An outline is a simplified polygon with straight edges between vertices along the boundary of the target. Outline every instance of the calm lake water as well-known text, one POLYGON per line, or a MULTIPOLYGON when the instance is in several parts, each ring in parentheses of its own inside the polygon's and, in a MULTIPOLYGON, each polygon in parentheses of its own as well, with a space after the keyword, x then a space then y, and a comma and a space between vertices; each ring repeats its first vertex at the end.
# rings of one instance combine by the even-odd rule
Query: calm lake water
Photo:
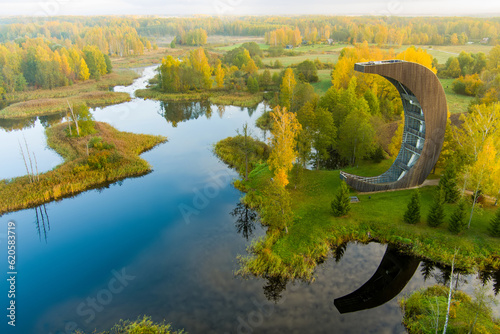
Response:
MULTIPOLYGON (((264 235, 264 229, 257 223, 243 219, 249 214, 239 203, 240 193, 229 182, 238 175, 213 156, 212 145, 219 140, 232 135, 246 122, 252 126, 264 108, 219 107, 205 103, 171 103, 134 99, 130 102, 94 110, 96 120, 108 122, 120 130, 168 136, 167 142, 142 155, 153 167, 153 173, 137 178, 131 178, 35 209, 30 209, 4 215, 0 219, 0 239, 2 251, 6 253, 7 222, 15 220, 17 238, 16 327, 7 326, 7 310, 6 256, 2 256, 1 315, 0 333, 71 333, 76 327, 87 332, 106 330, 121 319, 134 319, 142 315, 150 315, 156 321, 164 320, 191 333, 404 333, 397 297, 378 307, 356 312, 340 314, 333 301, 358 289, 376 272, 387 246, 378 244, 347 244, 344 252, 318 266, 314 283, 288 282, 258 278, 242 279, 233 275, 238 268, 237 255, 245 255, 251 240, 264 235)), ((61 158, 46 146, 43 128, 61 120, 62 116, 0 123, 1 179, 26 174, 17 140, 24 146, 24 137, 31 152, 35 152, 40 172, 49 170, 61 162, 61 158)), ((425 265, 421 264, 399 296, 442 280, 443 272, 434 268, 424 280, 425 265)), ((131 93, 144 86, 148 78, 155 74, 151 66, 132 87, 120 87, 116 89, 131 93)), ((468 292, 480 282, 475 275, 461 276, 459 285, 468 292)), ((260 131, 253 128, 254 135, 262 136, 260 131)))

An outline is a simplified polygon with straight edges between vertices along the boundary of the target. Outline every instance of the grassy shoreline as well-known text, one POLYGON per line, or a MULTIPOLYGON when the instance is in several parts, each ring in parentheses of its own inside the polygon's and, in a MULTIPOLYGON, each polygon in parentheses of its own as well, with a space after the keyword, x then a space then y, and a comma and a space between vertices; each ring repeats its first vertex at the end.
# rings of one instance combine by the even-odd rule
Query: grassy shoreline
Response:
POLYGON ((41 116, 59 113, 68 109, 67 100, 71 103, 79 104, 84 103, 91 107, 100 107, 130 101, 130 95, 126 93, 116 92, 111 92, 109 88, 120 85, 129 85, 139 76, 136 72, 129 70, 119 70, 102 77, 99 81, 91 80, 74 84, 70 86, 60 87, 50 90, 45 90, 41 89, 37 90, 11 93, 7 95, 8 106, 0 110, 0 118, 5 119, 16 119, 37 116, 41 116))
POLYGON ((47 139, 48 145, 64 158, 64 162, 53 170, 40 174, 39 181, 31 183, 27 175, 9 180, 0 180, 0 215, 6 213, 36 206, 66 197, 129 177, 144 175, 151 171, 151 166, 144 160, 139 157, 140 154, 166 141, 166 137, 122 132, 105 123, 95 122, 96 133, 78 138, 68 137, 66 133, 67 123, 60 124, 47 129, 47 139), (96 142, 101 142, 106 144, 89 148, 89 155, 87 155, 87 146, 92 137, 97 138, 96 142))
MULTIPOLYGON (((456 246, 460 249, 455 266, 465 270, 471 270, 500 267, 500 244, 497 239, 489 236, 487 230, 495 208, 486 206, 474 215, 470 229, 458 235, 452 234, 447 228, 449 217, 455 208, 455 204, 445 204, 446 219, 444 224, 436 228, 429 227, 426 222, 434 196, 435 186, 420 187, 421 199, 421 222, 415 225, 410 225, 403 222, 403 216, 414 189, 386 192, 361 194, 351 190, 351 195, 357 195, 361 202, 353 204, 349 216, 337 218, 332 216, 330 203, 340 186, 339 170, 304 170, 302 181, 296 187, 293 180, 288 187, 292 200, 294 219, 288 227, 289 234, 268 230, 264 238, 254 241, 248 249, 249 255, 239 257, 241 267, 238 273, 242 275, 269 276, 279 276, 290 279, 313 279, 315 267, 326 258, 340 245, 346 242, 355 241, 364 243, 372 241, 395 245, 404 252, 417 257, 450 266, 456 246)), ((249 181, 239 180, 234 184, 246 193, 241 201, 258 211, 264 191, 273 175, 266 164, 261 164, 249 173, 249 181)), ((377 165, 371 164, 363 167, 346 169, 346 171, 360 175, 377 173, 386 169, 390 161, 386 160, 377 165)))
POLYGON ((185 93, 165 93, 152 89, 142 89, 136 91, 136 97, 153 100, 178 101, 194 101, 207 100, 213 104, 238 106, 243 107, 254 107, 263 101, 263 93, 252 94, 247 92, 231 92, 219 91, 197 92, 196 91, 185 93))

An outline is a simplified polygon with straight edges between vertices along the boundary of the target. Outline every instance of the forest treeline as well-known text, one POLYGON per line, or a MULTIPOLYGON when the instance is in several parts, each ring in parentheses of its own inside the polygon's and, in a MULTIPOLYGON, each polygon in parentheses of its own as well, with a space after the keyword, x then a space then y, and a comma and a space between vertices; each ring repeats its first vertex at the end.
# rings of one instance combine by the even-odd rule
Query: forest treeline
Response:
POLYGON ((148 39, 139 36, 132 23, 119 21, 114 24, 90 26, 80 22, 51 21, 38 24, 29 24, 15 23, 7 25, 0 25, 0 57, 0 108, 9 104, 9 93, 35 89, 51 89, 90 79, 99 80, 101 76, 110 73, 112 69, 110 56, 126 56, 143 54, 145 48, 152 49, 153 47, 148 39))
POLYGON ((109 56, 94 45, 88 45, 82 48, 71 44, 67 47, 52 43, 42 38, 28 38, 21 43, 9 42, 0 45, 0 107, 6 98, 5 94, 38 88, 51 89, 62 86, 66 86, 78 81, 85 81, 90 78, 98 79, 103 75, 111 72, 112 68, 109 56))
MULTIPOLYGON (((271 36, 272 32, 281 35, 281 29, 294 31, 296 42, 297 38, 296 31, 300 32, 301 41, 313 43, 330 39, 334 41, 354 44, 365 41, 378 44, 411 45, 458 45, 473 41, 483 41, 494 46, 497 42, 500 31, 500 20, 496 18, 446 17, 387 17, 304 16, 293 17, 279 16, 216 17, 188 17, 187 18, 127 17, 122 18, 110 17, 60 17, 55 21, 26 23, 24 18, 0 18, 0 42, 16 39, 21 36, 36 37, 42 35, 48 38, 72 39, 75 44, 80 40, 86 41, 86 34, 93 35, 92 29, 100 28, 108 40, 112 37, 126 39, 131 47, 137 43, 136 35, 160 37, 166 35, 192 38, 178 38, 187 44, 202 45, 198 42, 194 44, 192 36, 185 36, 191 31, 202 29, 209 35, 246 36, 271 36)), ((292 44, 285 33, 285 38, 279 41, 280 45, 292 44)), ((111 43, 108 47, 111 53, 118 51, 111 43)), ((142 38, 142 44, 147 42, 142 38)), ((99 32, 97 38, 101 38, 99 32)))
MULTIPOLYGON (((370 43, 400 45, 404 44, 455 45, 464 44, 471 40, 478 41, 488 37, 487 43, 496 44, 500 30, 500 20, 491 18, 469 18, 443 17, 439 18, 375 17, 307 16, 298 17, 265 16, 259 17, 220 18, 214 17, 137 19, 139 26, 137 30, 142 35, 156 36, 169 35, 177 35, 180 30, 205 29, 209 35, 263 36, 275 31, 279 34, 281 29, 286 30, 299 31, 302 40, 312 43, 329 39, 336 41, 354 44, 366 41, 370 43)), ((281 40, 281 45, 292 44, 281 40)))

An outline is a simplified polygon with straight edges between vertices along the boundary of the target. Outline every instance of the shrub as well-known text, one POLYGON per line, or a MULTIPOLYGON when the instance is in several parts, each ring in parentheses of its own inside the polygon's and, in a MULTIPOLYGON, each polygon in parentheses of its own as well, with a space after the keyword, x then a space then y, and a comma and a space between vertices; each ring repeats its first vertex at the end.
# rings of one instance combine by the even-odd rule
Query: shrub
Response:
POLYGON ((335 198, 331 203, 331 207, 333 211, 333 215, 337 217, 339 217, 347 215, 351 209, 350 202, 349 190, 347 184, 343 181, 342 180, 341 185, 341 186, 335 198))
POLYGON ((420 222, 420 194, 418 190, 416 190, 413 194, 407 208, 407 210, 404 215, 404 222, 408 223, 409 224, 416 224, 420 222))
POLYGON ((439 187, 443 189, 445 198, 444 198, 447 203, 454 203, 458 200, 459 196, 459 192, 457 188, 457 175, 455 163, 451 162, 447 166, 444 173, 439 182, 439 187))
POLYGON ((451 232, 455 233, 459 233, 464 230, 464 229, 466 225, 466 212, 465 201, 461 200, 456 209, 451 216, 448 228, 451 232))
POLYGON ((444 205, 444 192, 442 188, 438 187, 435 194, 434 201, 431 207, 431 209, 428 216, 427 222, 429 226, 433 227, 437 227, 443 223, 445 216, 443 203, 444 205))
POLYGON ((494 237, 500 237, 500 209, 498 209, 495 215, 490 224, 490 226, 488 230, 489 234, 494 237))

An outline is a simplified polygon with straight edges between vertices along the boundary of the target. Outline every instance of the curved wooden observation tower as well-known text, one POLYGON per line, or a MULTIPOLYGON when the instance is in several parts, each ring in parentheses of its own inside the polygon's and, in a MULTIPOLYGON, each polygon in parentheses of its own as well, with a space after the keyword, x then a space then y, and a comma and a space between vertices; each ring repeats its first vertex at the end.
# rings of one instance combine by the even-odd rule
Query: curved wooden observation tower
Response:
POLYGON ((398 155, 393 164, 385 173, 375 177, 363 177, 350 174, 340 171, 340 177, 349 185, 359 191, 366 192, 413 187, 422 184, 432 170, 439 157, 444 139, 447 116, 447 105, 444 90, 435 74, 428 68, 416 63, 399 60, 382 61, 359 63, 355 64, 355 70, 360 72, 381 75, 393 84, 400 94, 403 105, 405 122, 401 148, 398 155))

